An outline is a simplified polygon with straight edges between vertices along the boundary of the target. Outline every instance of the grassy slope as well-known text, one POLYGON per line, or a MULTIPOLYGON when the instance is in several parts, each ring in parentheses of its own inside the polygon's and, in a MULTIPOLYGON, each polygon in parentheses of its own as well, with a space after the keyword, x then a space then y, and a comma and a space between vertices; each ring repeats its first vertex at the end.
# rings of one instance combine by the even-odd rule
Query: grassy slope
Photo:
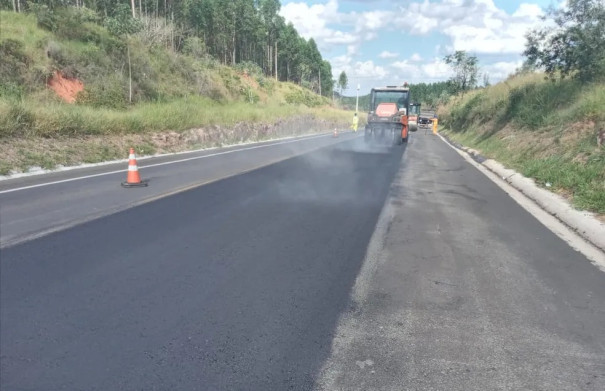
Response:
POLYGON ((474 147, 487 156, 497 160, 529 177, 534 178, 538 184, 544 186, 549 183, 553 190, 571 199, 576 207, 605 215, 605 147, 597 147, 596 137, 597 129, 605 124, 605 84, 584 85, 572 80, 566 80, 554 82, 545 80, 542 74, 530 74, 515 77, 486 89, 474 91, 463 96, 454 98, 439 111, 447 135, 465 145, 474 147))
MULTIPOLYGON (((150 47, 137 38, 131 39, 130 46, 133 68, 134 105, 127 105, 128 88, 125 43, 111 36, 103 27, 89 22, 81 23, 67 31, 54 33, 40 28, 34 15, 0 11, 1 20, 0 43, 13 40, 21 43, 21 47, 10 51, 11 57, 0 58, 1 71, 0 88, 0 143, 5 150, 17 145, 19 150, 27 148, 27 144, 46 144, 50 140, 59 140, 54 147, 58 150, 67 138, 77 138, 93 158, 84 158, 87 162, 99 161, 114 155, 95 151, 99 138, 134 135, 145 135, 155 132, 183 132, 189 129, 213 126, 233 126, 242 122, 271 124, 295 116, 344 124, 350 121, 351 113, 329 106, 329 100, 291 83, 278 83, 259 74, 244 75, 209 58, 197 58, 173 53, 160 47, 150 47), (56 70, 75 75, 85 83, 85 90, 75 105, 64 103, 45 87, 46 80, 56 70), (94 141, 92 145, 84 145, 86 137, 94 141)), ((28 165, 51 166, 78 163, 60 157, 65 154, 58 153, 50 157, 41 155, 39 159, 18 158, 19 154, 12 154, 11 160, 0 155, 0 174, 5 174, 14 169, 26 169, 28 165)))

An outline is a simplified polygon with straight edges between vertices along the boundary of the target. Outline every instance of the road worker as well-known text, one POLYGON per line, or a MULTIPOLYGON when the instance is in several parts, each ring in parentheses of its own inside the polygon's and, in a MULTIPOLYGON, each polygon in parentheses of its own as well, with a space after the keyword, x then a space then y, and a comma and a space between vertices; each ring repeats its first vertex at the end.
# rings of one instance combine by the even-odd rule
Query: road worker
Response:
POLYGON ((353 131, 356 132, 357 132, 358 128, 358 124, 359 120, 356 112, 354 115, 352 126, 353 131))

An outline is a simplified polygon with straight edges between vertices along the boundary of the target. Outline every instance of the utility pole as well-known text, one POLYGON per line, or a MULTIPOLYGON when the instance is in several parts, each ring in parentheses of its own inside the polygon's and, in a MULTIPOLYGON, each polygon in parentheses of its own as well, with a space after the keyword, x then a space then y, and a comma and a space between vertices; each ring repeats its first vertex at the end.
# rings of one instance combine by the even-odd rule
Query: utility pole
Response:
POLYGON ((319 69, 319 94, 321 97, 322 93, 321 76, 321 66, 319 69))
POLYGON ((357 91, 356 104, 356 108, 355 112, 357 115, 358 111, 359 94, 360 87, 360 84, 358 84, 357 87, 357 91))
POLYGON ((136 18, 136 11, 135 13, 136 8, 135 4, 135 0, 131 0, 132 17, 135 18, 136 18))

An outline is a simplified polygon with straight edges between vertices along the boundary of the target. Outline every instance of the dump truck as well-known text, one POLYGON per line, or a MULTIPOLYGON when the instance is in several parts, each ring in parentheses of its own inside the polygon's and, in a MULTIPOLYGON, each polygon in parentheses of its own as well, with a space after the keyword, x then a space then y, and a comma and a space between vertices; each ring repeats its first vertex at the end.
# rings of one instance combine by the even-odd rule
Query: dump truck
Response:
POLYGON ((367 122, 364 135, 366 142, 387 142, 395 144, 401 144, 407 142, 410 129, 409 125, 410 107, 410 93, 408 85, 400 86, 391 86, 376 88, 372 88, 370 96, 370 104, 367 122))

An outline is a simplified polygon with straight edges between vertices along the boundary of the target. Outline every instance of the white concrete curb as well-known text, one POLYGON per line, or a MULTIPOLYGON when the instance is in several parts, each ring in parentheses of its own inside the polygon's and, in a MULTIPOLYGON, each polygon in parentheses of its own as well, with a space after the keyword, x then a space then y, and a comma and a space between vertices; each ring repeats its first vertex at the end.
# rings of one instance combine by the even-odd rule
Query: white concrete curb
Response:
POLYGON ((583 238, 605 253, 605 224, 600 222, 593 214, 589 212, 576 210, 562 197, 545 189, 539 188, 533 180, 522 175, 511 169, 508 169, 498 162, 492 159, 485 159, 475 150, 452 143, 449 139, 441 137, 447 142, 464 151, 468 154, 476 161, 501 178, 533 201, 544 210, 555 217, 578 234, 583 238))

